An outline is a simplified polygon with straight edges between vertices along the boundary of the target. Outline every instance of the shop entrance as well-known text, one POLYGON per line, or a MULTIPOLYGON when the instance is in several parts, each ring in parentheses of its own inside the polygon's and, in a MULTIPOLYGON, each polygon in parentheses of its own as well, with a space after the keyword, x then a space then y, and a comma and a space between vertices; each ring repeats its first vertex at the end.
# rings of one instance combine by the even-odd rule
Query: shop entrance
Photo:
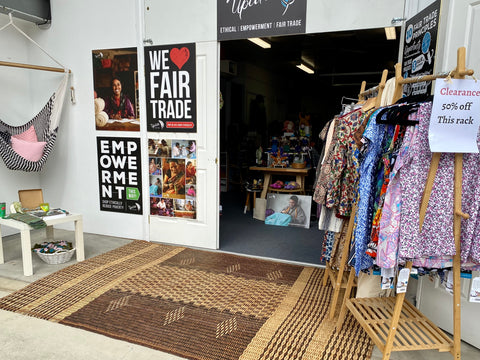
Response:
MULTIPOLYGON (((387 40, 384 29, 375 29, 265 38, 271 47, 265 49, 248 40, 225 41, 220 43, 220 89, 222 94, 220 116, 220 174, 222 214, 220 218, 220 250, 292 261, 319 264, 322 248, 323 232, 318 230, 317 204, 311 198, 318 162, 323 147, 318 135, 327 122, 342 110, 342 104, 350 103, 357 98, 362 80, 367 82, 367 88, 378 85, 383 70, 388 69, 393 76, 393 66, 397 60, 399 44, 399 29, 397 29, 397 40, 387 40), (267 225, 257 217, 259 212, 275 210, 279 212, 291 199, 295 195, 304 205, 310 202, 311 206, 302 206, 307 220, 305 226, 283 226, 267 225), (289 165, 304 163, 307 171, 303 184, 298 184, 298 176, 285 172, 271 175, 272 186, 281 186, 273 199, 268 194, 266 203, 261 200, 261 187, 265 177, 261 169, 254 170, 251 166, 268 167, 273 161, 288 161, 289 165), (312 75, 298 68, 301 63, 315 71, 312 75), (286 154, 282 160, 273 150, 281 148, 286 154), (255 214, 252 198, 257 197, 255 214)), ((277 190, 269 186, 269 193, 277 190)))

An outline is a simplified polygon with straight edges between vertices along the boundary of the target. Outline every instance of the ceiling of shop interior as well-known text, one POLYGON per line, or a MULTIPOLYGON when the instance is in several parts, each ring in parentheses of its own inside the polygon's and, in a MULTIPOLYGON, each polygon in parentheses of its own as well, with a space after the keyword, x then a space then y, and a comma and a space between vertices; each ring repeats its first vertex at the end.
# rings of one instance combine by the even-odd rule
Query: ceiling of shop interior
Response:
POLYGON ((359 86, 363 80, 367 81, 367 87, 376 85, 380 80, 381 74, 384 69, 389 70, 389 77, 394 74, 393 68, 398 56, 400 28, 397 27, 397 40, 386 40, 384 28, 362 30, 286 36, 266 38, 271 44, 271 49, 263 49, 247 40, 225 41, 221 43, 221 58, 238 62, 251 63, 276 73, 282 76, 297 76, 302 71, 295 67, 303 59, 308 63, 314 65, 315 73, 310 79, 322 84, 336 87, 349 86, 359 86))

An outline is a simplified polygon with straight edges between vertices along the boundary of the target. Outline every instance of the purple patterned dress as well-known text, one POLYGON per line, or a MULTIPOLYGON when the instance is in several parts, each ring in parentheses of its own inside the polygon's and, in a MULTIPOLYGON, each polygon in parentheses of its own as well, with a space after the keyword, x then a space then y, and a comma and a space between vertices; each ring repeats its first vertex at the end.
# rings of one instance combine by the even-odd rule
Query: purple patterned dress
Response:
MULTIPOLYGON (((428 132, 432 103, 425 103, 420 106, 418 114, 419 120, 419 128, 418 133, 410 148, 411 155, 410 162, 405 164, 400 173, 400 181, 402 189, 402 207, 400 228, 399 257, 405 259, 422 258, 432 256, 455 255, 455 247, 453 233, 453 207, 454 153, 442 153, 430 198, 422 230, 419 233, 419 209, 429 170, 432 154, 429 149, 428 132)), ((463 264, 469 260, 480 264, 480 223, 479 219, 480 199, 480 154, 465 154, 463 165, 462 202, 462 210, 470 215, 470 219, 462 221, 461 234, 462 260, 463 264)), ((480 144, 480 138, 476 139, 480 144)))

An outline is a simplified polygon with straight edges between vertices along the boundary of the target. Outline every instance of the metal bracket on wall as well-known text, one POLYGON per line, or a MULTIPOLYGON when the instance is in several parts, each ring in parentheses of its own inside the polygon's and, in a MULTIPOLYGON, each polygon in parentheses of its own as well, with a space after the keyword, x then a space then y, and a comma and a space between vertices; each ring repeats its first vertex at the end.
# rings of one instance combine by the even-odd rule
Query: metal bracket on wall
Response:
POLYGON ((8 14, 12 14, 14 17, 35 23, 39 28, 44 29, 49 28, 51 23, 51 15, 50 0, 32 0, 28 1, 10 0, 0 0, 0 13, 8 14))

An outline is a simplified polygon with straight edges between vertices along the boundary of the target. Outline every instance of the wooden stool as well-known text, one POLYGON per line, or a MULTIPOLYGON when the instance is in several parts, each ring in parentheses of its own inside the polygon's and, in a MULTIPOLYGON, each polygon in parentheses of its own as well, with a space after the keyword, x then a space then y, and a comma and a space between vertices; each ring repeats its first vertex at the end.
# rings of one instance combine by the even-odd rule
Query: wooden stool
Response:
POLYGON ((246 196, 246 200, 244 208, 244 214, 248 211, 246 210, 250 210, 250 198, 252 195, 253 201, 252 200, 253 208, 255 208, 256 196, 257 198, 256 194, 262 192, 262 188, 254 189, 250 189, 246 187, 245 186, 246 196))

